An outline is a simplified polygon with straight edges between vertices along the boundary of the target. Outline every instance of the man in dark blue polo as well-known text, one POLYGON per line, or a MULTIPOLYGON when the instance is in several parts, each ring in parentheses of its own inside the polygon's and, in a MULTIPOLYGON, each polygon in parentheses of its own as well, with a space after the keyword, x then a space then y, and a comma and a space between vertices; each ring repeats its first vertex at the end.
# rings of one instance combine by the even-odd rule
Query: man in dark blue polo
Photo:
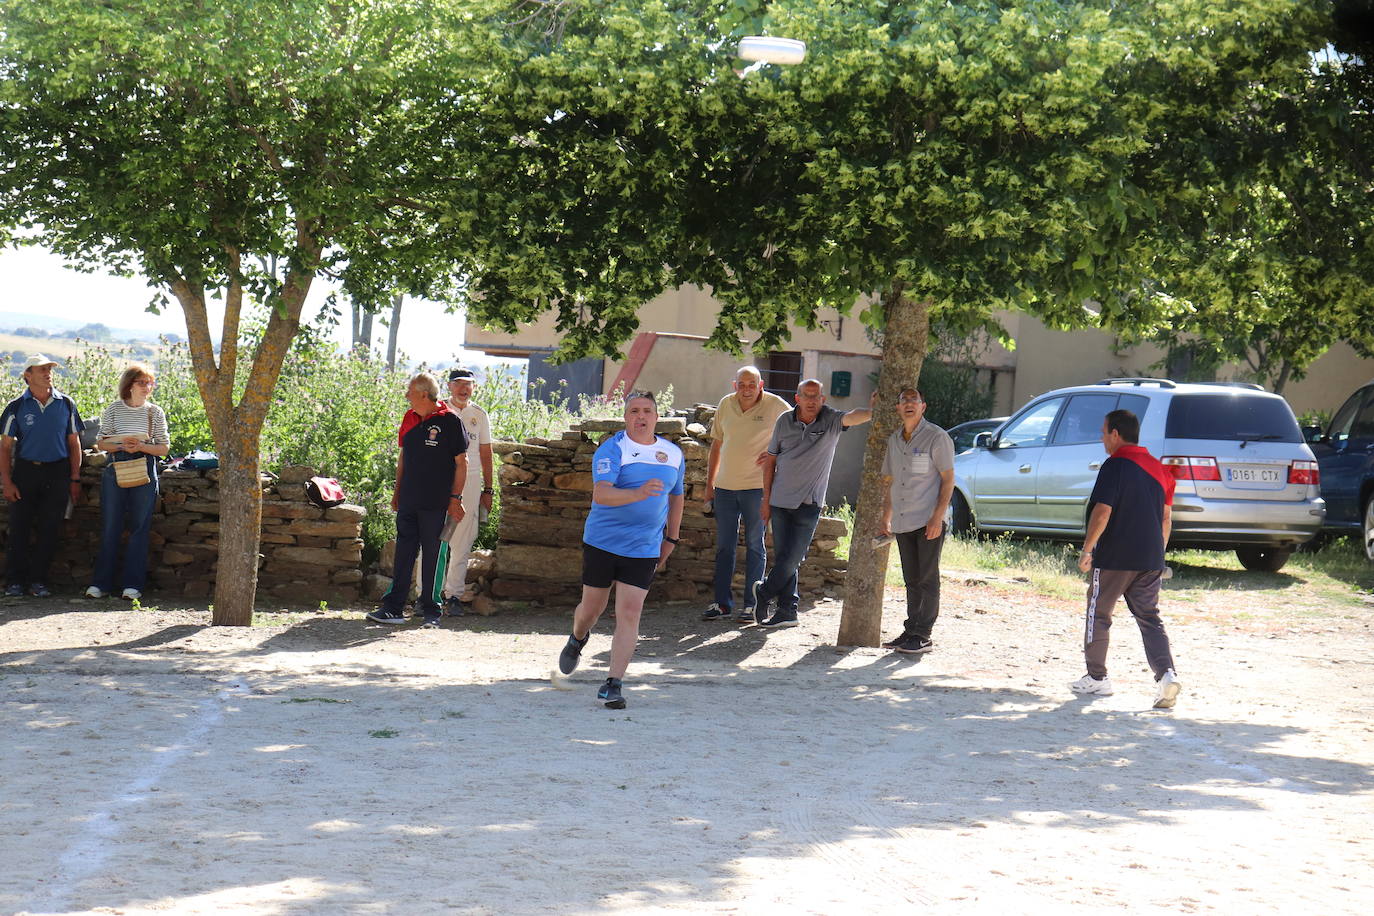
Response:
POLYGON ((423 371, 412 378, 405 394, 410 407, 403 419, 398 434, 400 448, 392 506, 396 514, 397 536, 391 588, 383 598, 380 609, 366 616, 371 621, 388 624, 405 623, 404 607, 409 596, 416 556, 421 556, 421 579, 417 607, 427 626, 436 627, 441 619, 440 601, 444 571, 439 565, 440 544, 446 517, 460 523, 464 517, 463 490, 467 474, 467 437, 462 421, 439 397, 438 381, 423 371))
POLYGON ((1102 427, 1102 440, 1109 457, 1102 465, 1088 504, 1089 517, 1079 569, 1091 573, 1087 599, 1084 644, 1087 674, 1069 686, 1078 695, 1109 696, 1114 692, 1106 668, 1112 610, 1117 600, 1123 596, 1141 632, 1147 659, 1157 684, 1155 708, 1173 708, 1181 688, 1174 671, 1170 643, 1157 607, 1171 520, 1174 478, 1145 448, 1138 446, 1140 421, 1130 410, 1118 409, 1107 414, 1102 427))
POLYGON ((38 598, 52 595, 47 583, 50 566, 67 506, 79 499, 82 455, 79 438, 82 422, 74 401, 52 385, 52 372, 60 364, 40 354, 29 357, 22 374, 28 388, 0 412, 0 486, 10 506, 6 597, 19 597, 27 591, 38 598), (31 551, 29 543, 31 532, 35 535, 31 551))

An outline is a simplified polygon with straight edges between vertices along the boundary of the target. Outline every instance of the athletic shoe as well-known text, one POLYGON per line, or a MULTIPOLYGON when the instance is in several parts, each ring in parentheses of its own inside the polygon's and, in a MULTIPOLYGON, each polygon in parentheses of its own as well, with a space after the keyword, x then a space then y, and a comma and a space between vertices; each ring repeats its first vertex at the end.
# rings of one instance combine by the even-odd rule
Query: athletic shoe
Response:
POLYGON ((19 584, 10 584, 6 589, 4 595, 11 598, 24 596, 25 591, 24 586, 19 584))
POLYGON ((1158 691, 1153 707, 1159 709, 1167 709, 1173 707, 1181 690, 1181 685, 1172 669, 1167 669, 1158 682, 1158 691))
POLYGON ((590 633, 579 641, 575 636, 570 634, 567 642, 561 651, 558 662, 559 671, 565 676, 572 674, 576 669, 580 661, 580 654, 590 637, 590 633))
POLYGON ((889 641, 881 644, 882 648, 893 650, 898 648, 899 645, 911 636, 911 634, 904 631, 900 635, 889 641))
POLYGON ((131 588, 127 588, 122 591, 121 596, 122 599, 130 601, 136 601, 141 599, 142 593, 137 589, 131 588))
POLYGON ((743 624, 749 624, 757 622, 758 618, 756 615, 754 606, 747 606, 740 611, 736 617, 736 622, 743 624))
POLYGON ((608 677, 598 691, 598 699, 603 700, 607 708, 614 709, 622 709, 626 707, 626 702, 622 693, 622 679, 608 677))
POLYGON ((770 629, 780 629, 794 627, 798 625, 798 618, 796 610, 785 610, 779 609, 768 619, 759 623, 758 626, 770 629))
POLYGON ((445 599, 443 609, 443 614, 452 617, 460 617, 466 615, 467 607, 458 596, 451 596, 445 599))
POLYGON ((423 628, 439 628, 442 617, 438 612, 427 613, 424 615, 423 628))
POLYGON ((366 615, 366 619, 373 622, 388 624, 404 624, 406 621, 406 617, 402 611, 380 609, 366 615))
POLYGON ((86 598, 97 599, 105 598, 109 595, 97 586, 92 585, 85 591, 84 595, 86 598))
POLYGON ((710 621, 726 620, 733 616, 733 610, 729 607, 722 607, 717 603, 711 603, 701 616, 701 620, 710 621))
POLYGON ((934 648, 933 643, 930 639, 915 635, 911 635, 900 641, 894 648, 898 653, 907 654, 923 654, 929 652, 934 648))
POLYGON ((1086 675, 1069 685, 1070 690, 1078 695, 1097 696, 1111 696, 1114 692, 1109 678, 1105 677, 1099 680, 1086 675))
POLYGON ((52 592, 44 583, 32 583, 29 588, 29 594, 38 598, 47 598, 52 596, 52 592))

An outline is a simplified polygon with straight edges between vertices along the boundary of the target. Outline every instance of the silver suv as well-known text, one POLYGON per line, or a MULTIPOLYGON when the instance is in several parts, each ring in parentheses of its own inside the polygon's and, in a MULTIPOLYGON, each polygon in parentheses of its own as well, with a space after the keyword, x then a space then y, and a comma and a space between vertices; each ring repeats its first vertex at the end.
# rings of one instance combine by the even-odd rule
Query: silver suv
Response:
POLYGON ((1035 398, 992 433, 980 434, 973 449, 954 458, 956 487, 949 521, 954 531, 1013 532, 1047 538, 1082 539, 1086 527, 1086 505, 1105 454, 1099 435, 1105 414, 1117 408, 1131 409, 1141 420, 1140 442, 1169 469, 1176 479, 1170 546, 1234 550, 1247 570, 1278 571, 1297 546, 1313 537, 1324 523, 1325 505, 1320 496, 1318 466, 1285 399, 1251 384, 1191 384, 1148 378, 1111 378, 1092 384, 1055 390, 1035 398))

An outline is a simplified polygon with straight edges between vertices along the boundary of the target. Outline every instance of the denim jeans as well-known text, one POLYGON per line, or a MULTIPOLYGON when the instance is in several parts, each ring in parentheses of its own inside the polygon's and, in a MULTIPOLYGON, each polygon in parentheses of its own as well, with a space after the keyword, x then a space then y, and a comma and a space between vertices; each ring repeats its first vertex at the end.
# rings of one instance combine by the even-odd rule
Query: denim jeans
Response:
POLYGON ((721 608, 733 609, 732 582, 735 570, 740 521, 743 521, 746 552, 745 596, 748 601, 748 585, 764 577, 766 565, 765 532, 761 517, 762 489, 732 490, 715 488, 713 505, 716 524, 717 547, 714 570, 714 600, 721 608))
POLYGON ((158 494, 157 477, 138 487, 124 488, 118 487, 113 462, 105 467, 101 477, 101 500, 102 530, 101 543, 95 568, 93 584, 105 592, 113 592, 119 587, 142 591, 145 586, 151 521, 158 494), (127 525, 129 533, 125 546, 122 578, 118 579, 120 540, 127 525))
POLYGON ((771 520, 775 558, 774 566, 760 590, 759 601, 761 608, 770 599, 777 598, 779 610, 796 612, 799 604, 797 589, 797 572, 806 554, 820 518, 821 506, 814 504, 805 504, 793 509, 771 506, 771 520))

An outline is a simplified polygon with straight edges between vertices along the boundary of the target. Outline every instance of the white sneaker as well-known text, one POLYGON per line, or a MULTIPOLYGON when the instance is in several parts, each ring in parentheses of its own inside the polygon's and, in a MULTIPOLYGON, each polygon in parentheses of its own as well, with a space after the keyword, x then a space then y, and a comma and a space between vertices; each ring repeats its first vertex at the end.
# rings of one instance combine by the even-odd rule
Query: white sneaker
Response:
POLYGON ((1086 675, 1069 685, 1070 690, 1078 695, 1099 696, 1112 696, 1113 688, 1109 678, 1105 677, 1100 680, 1095 679, 1088 675, 1086 675))
POLYGON ((1158 691, 1154 704, 1154 708, 1161 709, 1167 709, 1173 707, 1181 690, 1181 685, 1172 669, 1167 669, 1158 682, 1158 691))
POLYGON ((86 598, 99 599, 107 597, 107 593, 96 586, 92 585, 84 592, 86 598))
POLYGON ((141 591, 131 588, 125 588, 121 594, 121 599, 132 601, 140 600, 142 596, 141 591))

